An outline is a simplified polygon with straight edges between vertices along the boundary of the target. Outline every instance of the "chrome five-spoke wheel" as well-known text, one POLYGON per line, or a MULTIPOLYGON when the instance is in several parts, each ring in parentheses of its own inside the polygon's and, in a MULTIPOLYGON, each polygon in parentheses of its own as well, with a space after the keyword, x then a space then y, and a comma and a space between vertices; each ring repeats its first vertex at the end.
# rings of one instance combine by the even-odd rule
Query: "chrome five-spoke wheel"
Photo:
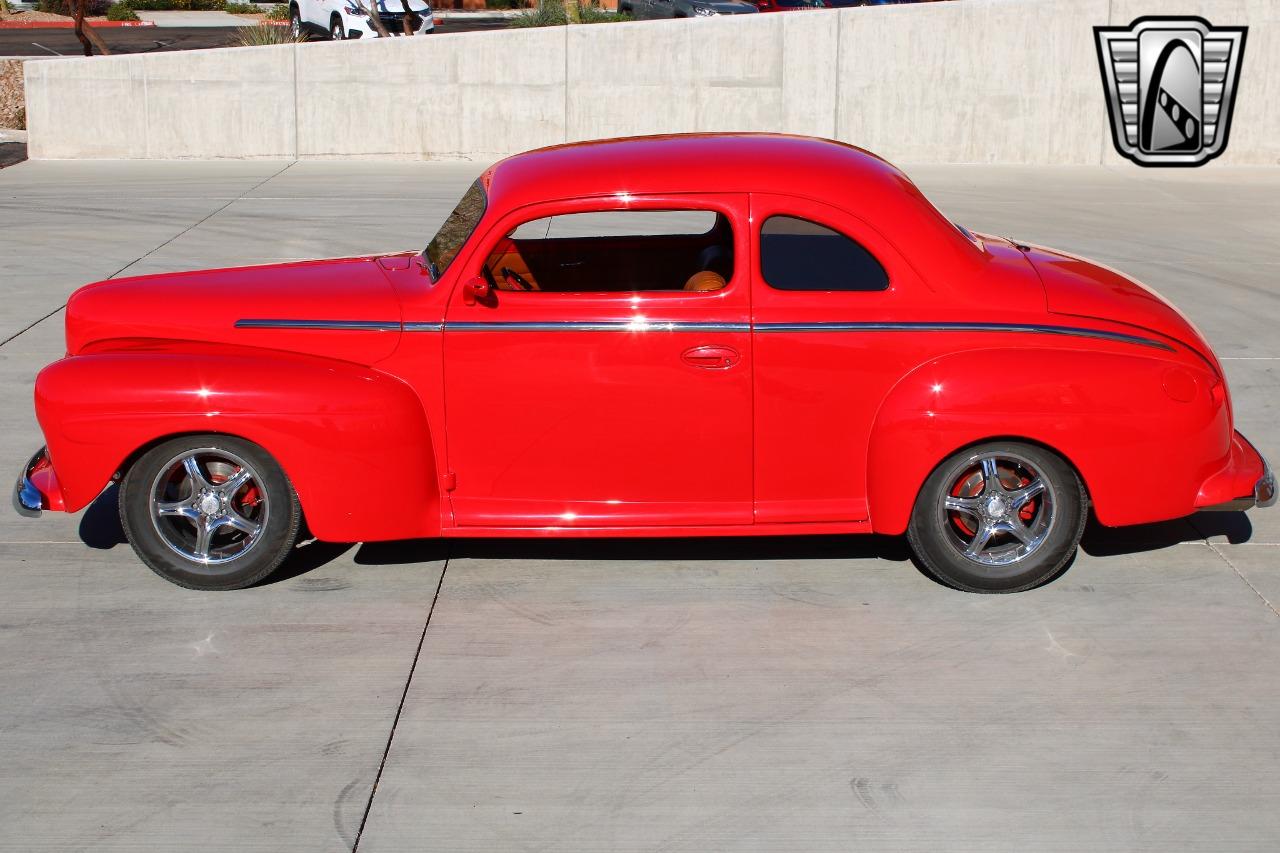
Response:
POLYGON ((1071 465, 1047 448, 1011 441, 1000 441, 969 448, 952 455, 932 472, 918 495, 908 529, 908 539, 917 558, 929 572, 950 585, 974 592, 1011 592, 1031 588, 1054 577, 1068 564, 1082 535, 1087 515, 1087 502, 1083 485, 1071 465))
POLYGON ((142 454, 127 471, 120 489, 120 515, 127 538, 143 561, 161 576, 181 586, 198 589, 236 589, 256 583, 273 571, 292 549, 301 521, 301 510, 292 487, 283 470, 265 450, 240 438, 212 434, 180 437, 163 442, 142 454))
POLYGON ((176 455, 156 476, 151 492, 152 521, 162 540, 181 557, 203 564, 224 563, 244 556, 259 543, 270 509, 260 476, 246 461, 227 451, 215 448, 198 448, 176 455))
POLYGON ((971 467, 962 472, 939 502, 939 511, 945 516, 944 524, 952 535, 951 541, 964 557, 984 566, 1006 566, 1023 560, 1043 546, 1053 528, 1055 503, 1052 489, 1029 461, 1010 453, 988 453, 979 457, 971 467))

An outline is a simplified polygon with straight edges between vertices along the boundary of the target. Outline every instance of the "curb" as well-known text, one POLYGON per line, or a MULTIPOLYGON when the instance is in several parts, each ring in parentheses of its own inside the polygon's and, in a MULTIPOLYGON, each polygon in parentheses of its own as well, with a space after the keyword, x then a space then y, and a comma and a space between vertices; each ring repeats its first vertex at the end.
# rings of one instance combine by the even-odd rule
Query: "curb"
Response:
MULTIPOLYGON (((36 21, 28 22, 0 21, 0 29, 71 29, 75 26, 74 21, 36 21)), ((104 21, 100 22, 88 21, 88 25, 95 29, 123 27, 152 27, 156 25, 152 22, 140 21, 104 21)))
POLYGON ((433 9, 433 13, 437 22, 452 19, 461 21, 468 20, 502 20, 511 19, 519 16, 523 10, 449 10, 433 9))

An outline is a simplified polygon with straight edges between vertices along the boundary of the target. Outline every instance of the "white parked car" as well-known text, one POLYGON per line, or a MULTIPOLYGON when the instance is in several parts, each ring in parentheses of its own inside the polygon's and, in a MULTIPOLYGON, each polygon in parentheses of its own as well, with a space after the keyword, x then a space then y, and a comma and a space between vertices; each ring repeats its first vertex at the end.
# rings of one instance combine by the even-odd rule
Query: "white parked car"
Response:
POLYGON ((368 10, 375 10, 390 35, 405 35, 404 19, 406 6, 409 14, 409 34, 425 34, 433 32, 435 26, 431 7, 426 0, 290 0, 291 28, 295 39, 308 35, 315 35, 335 40, 377 36, 377 31, 369 20, 368 10))

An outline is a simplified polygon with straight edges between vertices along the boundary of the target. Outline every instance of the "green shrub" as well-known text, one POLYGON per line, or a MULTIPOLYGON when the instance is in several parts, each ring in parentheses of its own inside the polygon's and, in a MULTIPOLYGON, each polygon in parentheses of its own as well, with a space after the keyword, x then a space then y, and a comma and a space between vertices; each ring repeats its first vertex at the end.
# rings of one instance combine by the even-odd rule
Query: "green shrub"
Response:
POLYGON ((113 3, 108 9, 106 15, 107 20, 112 21, 137 21, 140 19, 133 10, 123 3, 113 3))
POLYGON ((225 5, 225 11, 230 14, 235 14, 239 15, 248 14, 257 14, 261 12, 260 8, 256 4, 252 3, 233 2, 233 0, 228 0, 225 5))
MULTIPOLYGON (((59 15, 72 16, 73 10, 69 0, 39 0, 38 7, 40 11, 59 15)), ((110 5, 110 0, 88 0, 86 7, 86 16, 97 17, 105 15, 110 5)))
POLYGON ((279 3, 272 7, 266 14, 267 20, 274 21, 286 21, 290 20, 291 15, 289 6, 287 4, 279 3))
POLYGON ((582 24, 609 23, 630 20, 630 15, 611 12, 600 8, 596 2, 587 3, 577 2, 577 22, 582 24))
POLYGON ((543 0, 541 7, 526 10, 509 22, 511 27, 541 27, 566 25, 570 23, 592 24, 597 23, 609 23, 630 20, 630 15, 620 15, 601 9, 597 0, 586 2, 575 0, 570 6, 561 0, 543 0))
POLYGON ((564 25, 568 23, 568 14, 564 4, 561 0, 543 0, 541 6, 526 10, 510 21, 510 26, 519 28, 532 27, 543 27, 564 25))
POLYGON ((305 36, 298 38, 293 37, 289 27, 270 24, 261 24, 252 26, 239 27, 232 42, 232 46, 258 46, 291 44, 306 40, 305 36))

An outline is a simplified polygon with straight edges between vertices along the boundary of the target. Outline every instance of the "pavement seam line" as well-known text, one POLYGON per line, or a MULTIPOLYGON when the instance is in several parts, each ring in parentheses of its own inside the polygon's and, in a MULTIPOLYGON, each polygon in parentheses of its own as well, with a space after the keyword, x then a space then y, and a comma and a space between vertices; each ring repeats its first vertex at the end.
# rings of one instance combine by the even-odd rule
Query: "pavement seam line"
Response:
POLYGON ((388 759, 398 725, 425 641, 426 635, 442 589, 443 583, 452 555, 447 553, 441 573, 411 664, 382 755, 359 826, 352 844, 351 853, 356 853, 368 820, 376 793, 388 759))
POLYGON ((3 347, 34 328, 61 311, 65 308, 65 304, 59 306, 22 329, 0 342, 0 347, 3 347))
MULTIPOLYGON (((296 160, 288 163, 282 168, 228 201, 182 231, 149 250, 114 272, 100 280, 104 281, 113 279, 128 269, 206 222, 252 192, 280 175, 296 163, 296 160)), ((64 303, 21 330, 0 342, 0 347, 3 347, 67 307, 64 303)))
POLYGON ((1235 565, 1231 559, 1214 543, 1205 538, 1206 543, 1214 553, 1218 555, 1228 566, 1258 597, 1275 616, 1280 617, 1280 609, 1274 604, 1253 584, 1244 575, 1235 565))
POLYGON ((252 192, 282 174, 297 163, 296 159, 287 163, 279 170, 271 174, 219 207, 215 209, 199 220, 172 237, 156 246, 110 275, 103 280, 113 279, 133 266, 203 224, 252 192))

